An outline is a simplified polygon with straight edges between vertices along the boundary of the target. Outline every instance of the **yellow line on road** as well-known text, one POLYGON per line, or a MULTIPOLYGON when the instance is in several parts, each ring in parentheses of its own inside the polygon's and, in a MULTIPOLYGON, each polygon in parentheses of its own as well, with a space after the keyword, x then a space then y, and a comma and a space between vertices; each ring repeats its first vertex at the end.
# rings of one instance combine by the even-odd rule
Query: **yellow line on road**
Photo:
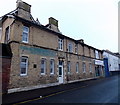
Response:
POLYGON ((87 87, 88 85, 84 86, 83 86, 71 89, 68 90, 55 93, 42 97, 38 98, 25 101, 18 103, 12 105, 18 105, 29 102, 38 100, 52 96, 63 93, 73 90, 75 90, 81 88, 87 87))

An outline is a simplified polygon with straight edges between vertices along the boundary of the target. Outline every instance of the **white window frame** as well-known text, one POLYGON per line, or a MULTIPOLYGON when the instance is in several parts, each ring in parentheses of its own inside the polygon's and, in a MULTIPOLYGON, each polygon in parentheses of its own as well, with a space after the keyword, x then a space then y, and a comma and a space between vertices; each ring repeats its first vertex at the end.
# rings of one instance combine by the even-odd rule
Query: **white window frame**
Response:
POLYGON ((41 75, 45 75, 46 71, 46 59, 44 58, 42 58, 40 62, 40 73, 41 75), (42 70, 41 71, 42 67, 42 63, 41 65, 42 60, 44 60, 43 70, 44 72, 43 73, 41 72, 42 70))
POLYGON ((95 51, 95 56, 98 60, 99 58, 99 53, 96 49, 95 51))
POLYGON ((83 73, 87 72, 86 71, 86 63, 84 62, 82 63, 83 73))
POLYGON ((27 43, 29 42, 29 27, 25 26, 23 26, 23 30, 22 37, 22 42, 27 43), (25 40, 24 39, 24 33, 27 34, 27 41, 25 40), (24 30, 26 27, 28 31, 24 30))
POLYGON ((63 51, 63 39, 60 39, 59 37, 58 42, 58 50, 63 51))
POLYGON ((50 74, 54 74, 55 66, 55 60, 54 59, 50 59, 50 74), (51 66, 51 62, 52 60, 52 64, 51 66), (51 71, 52 68, 52 73, 51 71))
POLYGON ((79 73, 79 62, 76 62, 76 73, 79 73))
POLYGON ((21 56, 20 63, 20 76, 26 76, 27 75, 28 67, 28 56, 21 56), (24 74, 21 73, 21 65, 23 64, 27 66, 25 67, 26 69, 26 73, 24 74), (26 59, 26 63, 22 63, 22 59, 26 59))
POLYGON ((70 43, 68 45, 68 52, 71 52, 72 54, 73 50, 73 45, 74 44, 70 43))
POLYGON ((71 63, 72 62, 68 61, 68 66, 67 64, 68 68, 67 66, 67 72, 70 73, 71 71, 71 63))
POLYGON ((8 26, 5 30, 5 43, 7 43, 10 39, 10 26, 8 26), (8 29, 8 33, 6 34, 7 29, 8 29), (7 36, 7 40, 6 38, 7 36))

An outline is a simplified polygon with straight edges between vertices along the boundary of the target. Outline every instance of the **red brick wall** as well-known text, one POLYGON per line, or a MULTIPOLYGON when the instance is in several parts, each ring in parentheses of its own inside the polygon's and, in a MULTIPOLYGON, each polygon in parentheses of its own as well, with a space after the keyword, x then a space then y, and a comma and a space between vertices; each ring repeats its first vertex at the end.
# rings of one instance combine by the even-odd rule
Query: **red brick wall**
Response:
MULTIPOLYGON (((5 93, 7 92, 9 81, 10 75, 10 71, 11 59, 9 58, 2 58, 2 74, 0 74, 1 77, 2 75, 2 92, 5 93)), ((1 58, 0 57, 0 59, 1 59, 1 58)), ((0 73, 1 73, 1 72, 0 71, 0 73)))

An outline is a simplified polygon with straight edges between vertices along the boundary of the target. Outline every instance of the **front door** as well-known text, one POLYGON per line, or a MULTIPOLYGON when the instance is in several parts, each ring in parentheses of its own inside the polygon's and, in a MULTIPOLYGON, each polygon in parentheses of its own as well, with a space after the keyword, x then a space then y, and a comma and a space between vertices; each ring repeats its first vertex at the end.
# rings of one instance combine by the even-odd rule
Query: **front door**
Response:
POLYGON ((59 72, 58 70, 59 74, 59 83, 63 83, 63 62, 61 61, 59 61, 59 72))
POLYGON ((98 65, 95 67, 96 75, 96 76, 100 76, 100 67, 98 65))

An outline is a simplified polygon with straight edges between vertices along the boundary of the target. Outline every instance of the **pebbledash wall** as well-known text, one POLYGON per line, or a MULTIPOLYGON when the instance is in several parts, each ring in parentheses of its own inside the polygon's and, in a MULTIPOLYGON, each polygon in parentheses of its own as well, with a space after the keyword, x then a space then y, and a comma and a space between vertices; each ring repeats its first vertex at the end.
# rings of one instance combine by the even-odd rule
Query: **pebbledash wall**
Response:
POLYGON ((99 77, 104 76, 102 51, 86 44, 85 44, 83 40, 75 40, 66 36, 61 33, 58 27, 58 21, 55 19, 51 17, 49 19, 49 23, 45 26, 40 24, 39 20, 38 19, 35 21, 31 14, 31 5, 28 4, 20 0, 18 0, 17 3, 17 8, 13 11, 5 15, 1 18, 2 25, 1 30, 2 28, 1 43, 5 43, 10 44, 13 56, 11 62, 11 67, 9 85, 9 92, 21 91, 25 89, 30 89, 37 87, 56 85, 58 85, 62 83, 66 83, 84 80, 99 77))

